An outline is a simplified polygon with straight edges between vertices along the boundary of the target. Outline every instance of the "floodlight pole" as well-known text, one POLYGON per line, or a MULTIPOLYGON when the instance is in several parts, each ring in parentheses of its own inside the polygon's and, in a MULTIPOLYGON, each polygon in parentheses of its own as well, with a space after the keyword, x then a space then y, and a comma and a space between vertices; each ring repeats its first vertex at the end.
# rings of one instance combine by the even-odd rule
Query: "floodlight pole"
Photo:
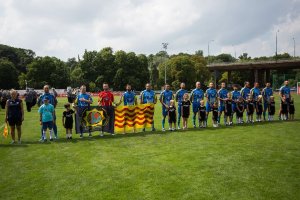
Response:
POLYGON ((275 55, 277 61, 278 49, 278 36, 279 30, 277 30, 276 33, 276 48, 275 55))
POLYGON ((210 49, 210 43, 214 41, 215 40, 210 40, 208 43, 208 63, 209 63, 210 49))
POLYGON ((294 52, 293 50, 294 59, 296 56, 296 44, 294 36, 293 38, 293 42, 294 46, 293 44, 294 48, 294 52))

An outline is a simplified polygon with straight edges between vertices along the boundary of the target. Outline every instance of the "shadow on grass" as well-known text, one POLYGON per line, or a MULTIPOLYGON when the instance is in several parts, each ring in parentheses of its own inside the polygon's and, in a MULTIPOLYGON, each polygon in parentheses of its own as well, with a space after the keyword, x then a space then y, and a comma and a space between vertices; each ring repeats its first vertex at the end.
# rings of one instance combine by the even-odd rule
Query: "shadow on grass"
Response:
POLYGON ((220 125, 222 126, 216 128, 212 127, 200 128, 189 128, 188 130, 184 130, 168 131, 170 130, 162 131, 149 131, 133 133, 119 134, 112 135, 108 133, 101 137, 98 132, 93 132, 93 136, 92 137, 88 137, 86 133, 83 138, 76 138, 78 137, 71 139, 61 138, 57 140, 44 142, 36 141, 25 141, 21 144, 0 144, 0 148, 4 147, 5 148, 15 148, 28 147, 28 145, 36 144, 41 145, 49 145, 53 143, 76 143, 86 141, 96 141, 102 139, 103 140, 117 139, 135 137, 145 137, 148 135, 168 135, 174 133, 187 133, 197 131, 202 132, 206 131, 213 132, 224 129, 231 129, 237 127, 247 127, 256 126, 254 127, 262 126, 268 124, 290 123, 296 122, 300 122, 300 120, 296 119, 298 120, 288 121, 280 121, 278 120, 270 122, 267 121, 265 122, 246 123, 240 124, 235 124, 232 126, 228 126, 220 125))

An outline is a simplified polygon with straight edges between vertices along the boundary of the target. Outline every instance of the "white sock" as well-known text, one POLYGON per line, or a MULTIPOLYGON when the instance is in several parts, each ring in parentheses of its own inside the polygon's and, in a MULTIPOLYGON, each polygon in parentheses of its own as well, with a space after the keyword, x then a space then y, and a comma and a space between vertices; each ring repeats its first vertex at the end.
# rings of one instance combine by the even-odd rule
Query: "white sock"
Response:
POLYGON ((43 138, 44 140, 47 139, 46 136, 46 132, 47 131, 43 130, 42 140, 43 138))
POLYGON ((52 139, 52 129, 49 131, 50 135, 50 139, 52 139))

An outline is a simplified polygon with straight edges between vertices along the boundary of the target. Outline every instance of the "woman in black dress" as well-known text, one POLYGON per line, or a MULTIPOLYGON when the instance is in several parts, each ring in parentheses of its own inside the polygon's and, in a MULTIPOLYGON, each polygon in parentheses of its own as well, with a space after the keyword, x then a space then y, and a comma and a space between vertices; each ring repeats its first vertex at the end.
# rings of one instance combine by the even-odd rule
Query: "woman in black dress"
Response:
POLYGON ((10 93, 11 98, 6 102, 6 111, 5 122, 9 124, 11 132, 12 142, 11 141, 12 144, 15 143, 15 128, 17 129, 18 135, 18 142, 20 145, 21 141, 21 126, 24 119, 24 115, 23 102, 18 98, 18 94, 16 90, 11 90, 10 93))

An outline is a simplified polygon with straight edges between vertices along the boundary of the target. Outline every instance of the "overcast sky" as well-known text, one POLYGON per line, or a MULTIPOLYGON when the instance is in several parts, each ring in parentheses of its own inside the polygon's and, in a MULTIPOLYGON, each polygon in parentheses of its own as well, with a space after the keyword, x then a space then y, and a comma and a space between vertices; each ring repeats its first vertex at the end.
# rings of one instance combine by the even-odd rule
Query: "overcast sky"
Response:
POLYGON ((31 49, 39 56, 55 56, 64 60, 68 58, 83 54, 84 50, 99 50, 110 45, 115 50, 133 51, 146 54, 155 53, 162 50, 161 42, 169 42, 168 53, 171 54, 181 52, 193 53, 197 50, 203 50, 206 56, 208 42, 214 40, 210 45, 210 54, 230 53, 234 56, 235 50, 237 56, 246 51, 251 57, 275 55, 275 39, 276 31, 279 30, 278 37, 278 53, 288 52, 293 55, 293 36, 296 40, 296 55, 300 56, 300 0, 182 0, 59 0, 0 0, 0 43, 12 46, 31 49))

